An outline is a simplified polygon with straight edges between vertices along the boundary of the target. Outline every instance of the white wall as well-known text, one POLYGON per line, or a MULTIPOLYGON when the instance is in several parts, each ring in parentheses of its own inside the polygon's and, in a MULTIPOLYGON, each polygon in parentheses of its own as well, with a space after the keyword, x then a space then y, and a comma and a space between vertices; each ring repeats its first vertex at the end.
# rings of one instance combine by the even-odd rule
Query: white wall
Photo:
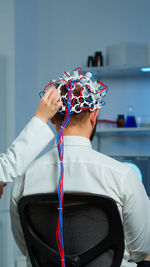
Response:
POLYGON ((1 38, 0 45, 0 55, 4 56, 5 66, 5 88, 6 98, 4 99, 5 105, 5 113, 6 121, 5 125, 6 129, 5 135, 6 133, 5 147, 5 149, 8 144, 10 144, 14 137, 14 124, 15 120, 14 113, 14 0, 0 0, 0 34, 1 38))
MULTIPOLYGON (((38 91, 52 78, 54 78, 65 70, 71 69, 77 66, 86 66, 87 59, 88 55, 92 55, 96 51, 102 50, 105 56, 105 48, 109 45, 122 42, 141 42, 150 43, 149 27, 150 23, 149 13, 150 5, 149 0, 142 1, 140 0, 125 1, 115 0, 104 0, 82 1, 78 0, 74 1, 66 0, 63 1, 59 0, 54 1, 44 0, 31 0, 24 1, 16 0, 15 11, 16 12, 15 27, 16 33, 15 37, 16 43, 16 50, 15 54, 16 62, 16 122, 17 133, 33 113, 38 102, 38 91)), ((124 105, 122 111, 120 100, 119 93, 128 87, 129 92, 133 88, 131 95, 131 105, 134 100, 134 95, 139 86, 139 82, 134 82, 126 81, 124 84, 118 80, 117 85, 112 81, 108 81, 108 85, 114 91, 110 93, 111 99, 108 104, 109 108, 106 107, 103 115, 108 118, 115 117, 117 114, 126 110, 128 103, 124 105), (114 112, 110 116, 110 105, 114 108, 114 112), (116 101, 118 96, 119 101, 116 101)), ((146 98, 150 96, 147 84, 145 89, 147 94, 146 98)), ((137 109, 137 104, 135 103, 135 112, 137 109)))
MULTIPOLYGON (((98 1, 77 1, 72 5, 69 0, 63 1, 44 1, 44 6, 41 1, 38 1, 38 54, 40 63, 38 67, 39 71, 38 79, 41 86, 46 81, 52 77, 56 77, 57 73, 60 73, 75 66, 86 66, 87 56, 94 53, 97 50, 101 50, 105 53, 106 46, 116 43, 125 42, 150 42, 149 29, 150 22, 148 10, 150 7, 150 2, 148 1, 135 1, 98 1)), ((125 113, 128 104, 134 104, 135 108, 135 111, 137 111, 137 104, 133 103, 133 102, 137 96, 139 100, 139 93, 136 93, 140 83, 133 80, 125 81, 108 81, 107 82, 111 92, 108 93, 107 104, 102 115, 110 119, 115 118, 118 112, 125 113), (122 106, 122 91, 125 96, 124 103, 122 106)), ((147 96, 149 86, 146 85, 146 92, 141 92, 147 96)), ((138 108, 143 108, 141 103, 138 108)), ((144 107, 148 107, 148 102, 144 107)))
POLYGON ((38 77, 37 70, 38 63, 37 52, 37 15, 36 0, 15 0, 15 4, 14 8, 15 12, 15 94, 16 104, 15 108, 16 124, 16 133, 17 135, 20 131, 29 120, 34 115, 35 109, 39 99, 38 96, 38 88, 37 81, 38 77))
POLYGON ((6 115, 5 113, 6 107, 6 101, 5 97, 6 93, 5 87, 5 72, 6 74, 5 65, 5 56, 0 55, 0 124, 1 128, 0 133, 0 151, 1 153, 5 150, 6 146, 6 137, 5 133, 6 127, 6 123, 5 119, 6 115))
POLYGON ((58 73, 78 65, 83 66, 86 64, 87 56, 98 50, 105 51, 105 47, 111 44, 122 42, 150 42, 149 31, 149 13, 150 3, 148 0, 143 2, 140 0, 125 1, 115 0, 114 1, 108 0, 99 0, 87 1, 83 0, 69 1, 70 0, 59 1, 61 0, 53 1, 46 0, 42 1, 38 0, 38 58, 40 63, 38 67, 39 71, 39 83, 47 80, 58 73))
MULTIPOLYGON (((16 81, 16 133, 18 133, 33 114, 39 100, 38 93, 50 79, 55 78, 65 70, 69 70, 77 66, 85 67, 87 62, 87 57, 94 54, 95 51, 103 51, 105 59, 105 48, 109 45, 124 42, 150 43, 150 37, 149 33, 150 19, 149 15, 150 5, 149 0, 128 0, 124 1, 116 0, 95 0, 91 1, 79 0, 74 1, 66 0, 63 1, 59 0, 28 0, 24 1, 20 0, 15 0, 15 39, 16 81)), ((149 81, 129 79, 123 80, 109 80, 106 81, 110 89, 106 101, 106 106, 101 112, 101 118, 116 119, 118 113, 126 113, 128 105, 133 105, 135 114, 146 114, 150 113, 148 99, 150 98, 149 81)))
MULTIPOLYGON (((14 138, 15 133, 15 128, 14 97, 14 70, 15 66, 14 65, 14 0, 0 0, 0 56, 3 60, 1 67, 1 73, 0 75, 1 79, 0 84, 2 85, 0 95, 1 110, 0 119, 0 129, 1 133, 0 137, 4 139, 0 143, 1 144, 0 151, 4 152, 7 146, 11 143, 14 138)), ((14 267, 14 244, 11 232, 10 220, 9 215, 9 204, 10 190, 10 186, 7 186, 4 194, 2 200, 0 200, 0 253, 0 266, 10 267, 14 267)))

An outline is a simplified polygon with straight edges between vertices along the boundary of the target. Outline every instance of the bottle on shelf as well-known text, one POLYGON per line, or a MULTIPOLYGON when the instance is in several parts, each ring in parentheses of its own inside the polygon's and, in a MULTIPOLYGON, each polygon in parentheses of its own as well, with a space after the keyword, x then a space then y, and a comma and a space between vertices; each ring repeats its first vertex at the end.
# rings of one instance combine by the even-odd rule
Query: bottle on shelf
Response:
POLYGON ((125 118, 123 114, 119 114, 117 118, 117 122, 116 120, 117 124, 117 127, 124 127, 125 122, 125 118))
POLYGON ((87 66, 89 67, 93 67, 94 65, 94 58, 92 56, 88 56, 87 66))
POLYGON ((124 127, 128 128, 131 127, 137 127, 137 125, 135 117, 133 112, 133 108, 134 107, 130 106, 128 107, 128 111, 125 123, 124 127))
POLYGON ((103 66, 103 57, 102 52, 95 52, 94 61, 94 66, 98 67, 103 66))

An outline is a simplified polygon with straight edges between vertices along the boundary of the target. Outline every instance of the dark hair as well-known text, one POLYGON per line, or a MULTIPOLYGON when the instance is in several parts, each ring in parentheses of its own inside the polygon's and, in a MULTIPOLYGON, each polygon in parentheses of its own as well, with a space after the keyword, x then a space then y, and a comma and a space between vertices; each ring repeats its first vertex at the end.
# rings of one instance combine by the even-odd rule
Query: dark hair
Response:
MULTIPOLYGON (((84 123, 86 119, 89 115, 90 114, 90 110, 89 109, 85 109, 84 111, 84 109, 79 113, 75 113, 75 112, 70 115, 70 123, 68 123, 72 126, 76 125, 80 123, 80 124, 84 124, 84 123)), ((61 126, 64 119, 64 115, 59 112, 57 112, 54 117, 55 124, 60 127, 61 126)), ((76 96, 80 96, 80 92, 81 88, 79 85, 76 85, 74 90, 73 91, 74 95, 76 96)), ((60 91, 61 89, 61 94, 62 96, 66 94, 68 91, 67 87, 65 86, 67 85, 63 85, 62 87, 61 85, 60 91)), ((74 104, 75 105, 77 103, 75 99, 74 104)), ((57 88, 58 86, 58 84, 54 86, 57 88)))

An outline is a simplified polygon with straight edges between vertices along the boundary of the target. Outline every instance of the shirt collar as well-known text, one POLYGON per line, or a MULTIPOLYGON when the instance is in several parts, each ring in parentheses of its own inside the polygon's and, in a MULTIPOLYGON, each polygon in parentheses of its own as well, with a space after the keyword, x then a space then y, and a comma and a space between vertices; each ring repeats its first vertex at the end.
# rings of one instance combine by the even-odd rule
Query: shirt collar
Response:
MULTIPOLYGON (((92 148, 91 141, 87 138, 79 136, 64 136, 64 146, 85 146, 91 148, 92 148)), ((55 140, 55 145, 53 146, 57 146, 57 145, 55 140)))

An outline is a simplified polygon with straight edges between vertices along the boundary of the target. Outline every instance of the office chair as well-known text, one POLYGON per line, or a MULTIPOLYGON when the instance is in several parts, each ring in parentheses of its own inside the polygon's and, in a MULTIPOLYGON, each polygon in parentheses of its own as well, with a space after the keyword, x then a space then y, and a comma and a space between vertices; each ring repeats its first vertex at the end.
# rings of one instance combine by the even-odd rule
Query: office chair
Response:
MULTIPOLYGON (((113 199, 102 195, 79 193, 65 193, 64 198, 63 224, 64 230, 64 243, 66 267, 74 266, 99 267, 119 267, 122 261, 124 250, 124 237, 121 219, 116 203, 113 199)), ((29 256, 33 267, 50 267, 61 266, 60 258, 57 247, 56 238, 56 228, 58 220, 58 198, 56 193, 50 193, 46 194, 40 194, 25 196, 20 199, 18 204, 18 208, 20 219, 29 256)))
POLYGON ((145 261, 147 260, 143 261, 139 263, 137 263, 137 267, 150 267, 150 261, 145 261))

